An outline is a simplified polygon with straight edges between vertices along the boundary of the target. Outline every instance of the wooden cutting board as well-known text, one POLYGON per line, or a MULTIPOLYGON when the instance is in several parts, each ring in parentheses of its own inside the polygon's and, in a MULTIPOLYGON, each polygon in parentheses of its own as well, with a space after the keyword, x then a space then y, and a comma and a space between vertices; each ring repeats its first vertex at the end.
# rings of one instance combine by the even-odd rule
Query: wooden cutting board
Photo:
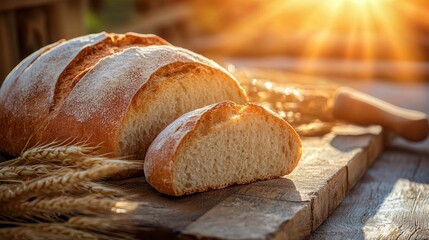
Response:
POLYGON ((145 203, 132 214, 133 221, 143 228, 138 237, 145 239, 169 239, 173 238, 186 239, 200 238, 221 239, 297 239, 304 238, 317 228, 341 202, 350 190, 371 165, 384 146, 383 128, 376 126, 365 128, 353 126, 341 126, 335 128, 333 132, 322 137, 303 138, 303 157, 294 172, 281 178, 244 185, 182 197, 171 197, 160 194, 150 187, 142 177, 128 179, 121 181, 121 185, 136 195, 135 199, 145 203))

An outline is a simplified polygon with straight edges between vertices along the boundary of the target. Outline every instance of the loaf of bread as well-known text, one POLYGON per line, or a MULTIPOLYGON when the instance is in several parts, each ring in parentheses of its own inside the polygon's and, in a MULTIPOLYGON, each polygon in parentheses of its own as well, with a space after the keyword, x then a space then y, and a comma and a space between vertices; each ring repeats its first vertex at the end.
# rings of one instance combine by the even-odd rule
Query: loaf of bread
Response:
POLYGON ((142 35, 131 33, 122 35, 116 34, 99 33, 85 36, 66 41, 61 41, 43 48, 23 60, 6 78, 0 90, 0 151, 17 156, 25 149, 37 145, 65 140, 78 142, 83 141, 89 144, 101 146, 100 152, 116 156, 129 156, 135 158, 144 159, 147 148, 160 131, 182 114, 198 108, 224 100, 229 100, 244 104, 248 98, 233 76, 214 62, 187 50, 172 46, 164 40, 154 35, 142 35))
POLYGON ((147 182, 160 192, 177 196, 221 188, 235 184, 242 184, 260 180, 275 178, 289 173, 296 167, 301 155, 301 141, 294 129, 285 121, 273 113, 259 106, 251 104, 241 106, 231 102, 221 102, 185 114, 173 122, 160 133, 149 147, 144 164, 144 171, 147 182))

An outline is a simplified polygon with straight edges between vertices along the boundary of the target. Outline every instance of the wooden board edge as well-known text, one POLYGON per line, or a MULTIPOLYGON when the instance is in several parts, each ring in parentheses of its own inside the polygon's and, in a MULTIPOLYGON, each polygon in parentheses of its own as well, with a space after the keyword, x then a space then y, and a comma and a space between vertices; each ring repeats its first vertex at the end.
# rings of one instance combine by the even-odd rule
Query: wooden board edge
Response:
POLYGON ((193 222, 180 232, 179 239, 262 239, 301 239, 310 235, 311 229, 311 206, 310 201, 297 202, 284 200, 273 199, 255 196, 251 196, 235 193, 210 210, 205 214, 193 222), (262 215, 267 216, 271 216, 267 221, 281 221, 276 229, 267 230, 264 226, 264 222, 259 220, 262 215), (252 222, 244 222, 244 219, 248 219, 252 222), (247 233, 246 237, 238 233, 247 233), (257 228, 263 229, 258 232, 257 228), (303 216, 297 219, 296 216, 303 216), (222 222, 221 226, 217 223, 222 222))
POLYGON ((343 167, 328 181, 327 186, 320 191, 314 194, 311 207, 312 211, 312 223, 311 232, 318 228, 328 216, 332 213, 335 208, 339 205, 346 195, 347 189, 347 168, 343 167), (320 205, 326 205, 322 207, 320 205))
POLYGON ((341 182, 341 177, 344 173, 343 169, 331 179, 330 183, 340 184, 334 188, 328 188, 328 187, 317 193, 317 197, 312 201, 313 221, 312 232, 316 230, 329 216, 344 199, 349 191, 355 186, 365 173, 371 166, 393 137, 394 136, 384 129, 382 129, 380 133, 373 135, 369 145, 366 147, 361 149, 347 164, 344 168, 346 176, 346 182, 341 182), (350 175, 350 169, 355 167, 361 165, 356 173, 350 175), (323 204, 324 201, 329 203, 327 208, 318 207, 317 204, 323 204), (314 212, 314 209, 319 209, 319 212, 314 212), (345 192, 344 190, 345 185, 345 192))

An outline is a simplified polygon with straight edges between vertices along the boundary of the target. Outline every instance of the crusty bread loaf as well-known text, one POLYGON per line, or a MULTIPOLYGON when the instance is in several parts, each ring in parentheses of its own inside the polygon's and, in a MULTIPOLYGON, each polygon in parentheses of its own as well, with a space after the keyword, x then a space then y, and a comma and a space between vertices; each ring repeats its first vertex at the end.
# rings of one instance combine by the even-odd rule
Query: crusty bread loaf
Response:
POLYGON ((145 176, 149 184, 162 193, 177 196, 214 189, 218 189, 234 184, 242 184, 259 180, 275 178, 289 173, 296 167, 301 155, 301 141, 294 129, 286 122, 276 115, 259 106, 251 104, 245 105, 238 105, 231 102, 221 102, 185 114, 172 123, 160 133, 150 146, 147 153, 144 165, 145 176))
POLYGON ((164 40, 154 35, 142 35, 130 33, 124 35, 102 33, 94 34, 56 43, 39 50, 27 58, 8 75, 0 90, 0 151, 16 156, 27 147, 54 141, 66 140, 83 141, 95 145, 101 144, 101 152, 119 156, 130 156, 143 159, 147 148, 159 132, 180 115, 191 110, 224 100, 229 100, 245 103, 247 98, 244 92, 235 79, 217 64, 199 55, 184 49, 172 46, 164 40))

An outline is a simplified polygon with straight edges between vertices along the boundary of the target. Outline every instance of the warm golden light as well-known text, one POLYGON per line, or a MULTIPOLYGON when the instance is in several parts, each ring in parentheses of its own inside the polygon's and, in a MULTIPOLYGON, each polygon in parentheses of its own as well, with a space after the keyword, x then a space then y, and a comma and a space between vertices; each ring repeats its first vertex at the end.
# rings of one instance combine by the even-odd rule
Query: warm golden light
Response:
MULTIPOLYGON (((347 62, 352 65, 356 59, 362 59, 365 64, 361 72, 361 77, 367 78, 371 78, 375 70, 373 63, 380 54, 384 54, 385 60, 400 62, 407 61, 411 59, 419 58, 419 51, 407 42, 409 37, 413 36, 413 34, 402 16, 397 11, 397 5, 400 1, 382 0, 339 0, 330 2, 329 6, 320 6, 315 15, 319 17, 308 18, 304 21, 307 25, 320 28, 320 30, 309 42, 303 52, 303 57, 308 60, 302 67, 303 72, 312 72, 314 68, 315 60, 335 49, 339 45, 345 49, 343 55, 345 62, 341 67, 348 68, 347 62), (341 39, 337 38, 336 34, 341 35, 341 39)), ((396 72, 401 79, 407 79, 414 78, 417 73, 404 68, 398 67, 391 70, 396 72)))
MULTIPOLYGON (((417 27, 429 29, 429 18, 428 3, 421 0, 332 0, 328 1, 312 0, 282 0, 262 1, 252 0, 258 3, 257 7, 252 8, 252 12, 229 25, 227 29, 222 29, 222 34, 216 38, 219 54, 228 55, 241 54, 249 52, 256 54, 282 54, 300 59, 299 69, 301 73, 321 72, 325 67, 320 60, 328 61, 335 60, 339 62, 338 69, 346 73, 353 67, 359 78, 370 79, 374 77, 374 73, 382 71, 392 77, 401 80, 414 79, 418 77, 418 69, 409 67, 408 63, 422 61, 426 56, 418 43, 427 41, 422 35, 417 27), (388 70, 385 66, 386 62, 393 68, 388 70)), ((232 0, 236 4, 244 4, 242 0, 232 0)))
POLYGON ((137 209, 139 205, 137 202, 123 201, 120 201, 116 202, 114 207, 111 208, 112 212, 124 214, 122 213, 128 213, 133 211, 137 209))

